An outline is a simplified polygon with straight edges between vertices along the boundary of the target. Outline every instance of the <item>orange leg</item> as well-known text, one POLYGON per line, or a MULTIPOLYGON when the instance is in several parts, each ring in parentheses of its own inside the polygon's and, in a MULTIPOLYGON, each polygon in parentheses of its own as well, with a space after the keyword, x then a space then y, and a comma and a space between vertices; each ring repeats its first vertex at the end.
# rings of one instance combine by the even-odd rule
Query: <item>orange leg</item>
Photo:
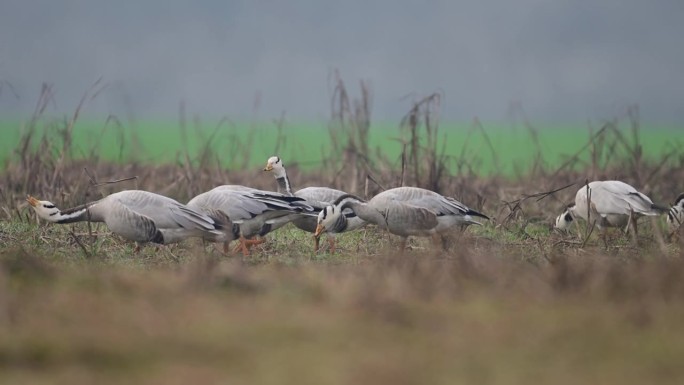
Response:
POLYGON ((334 254, 336 250, 335 246, 336 242, 336 239, 333 237, 328 237, 329 248, 329 252, 332 254, 334 254))
POLYGON ((320 242, 320 237, 314 235, 314 251, 316 254, 319 250, 320 242))
POLYGON ((241 250, 244 256, 245 256, 249 255, 249 248, 255 245, 257 245, 265 242, 265 240, 263 239, 248 239, 241 235, 239 239, 239 244, 235 247, 234 251, 236 251, 241 250))

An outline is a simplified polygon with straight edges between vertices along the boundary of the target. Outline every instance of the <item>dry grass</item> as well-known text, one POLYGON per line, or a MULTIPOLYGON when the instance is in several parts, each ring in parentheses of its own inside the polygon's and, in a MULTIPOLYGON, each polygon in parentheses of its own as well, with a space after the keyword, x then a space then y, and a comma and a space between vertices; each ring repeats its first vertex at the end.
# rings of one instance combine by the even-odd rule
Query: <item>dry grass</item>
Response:
POLYGON ((150 383, 388 383, 624 383, 679 383, 684 376, 679 359, 684 350, 681 297, 684 293, 684 266, 679 258, 661 260, 645 256, 643 260, 620 264, 613 256, 573 256, 567 253, 542 266, 512 261, 507 255, 483 253, 469 243, 463 252, 432 256, 415 253, 402 257, 380 254, 347 263, 334 264, 300 260, 293 264, 261 262, 255 267, 235 259, 218 259, 190 249, 184 263, 139 269, 100 261, 70 265, 18 251, 7 251, 2 256, 0 310, 0 378, 6 383, 117 383, 121 382, 150 383))
MULTIPOLYGON (((515 178, 477 176, 465 155, 458 159, 445 158, 439 146, 438 93, 418 101, 408 113, 401 134, 407 149, 399 162, 372 153, 364 143, 370 117, 370 91, 364 82, 360 101, 350 101, 342 81, 337 77, 331 134, 337 153, 316 172, 302 174, 296 166, 287 169, 297 184, 353 188, 366 195, 404 183, 432 187, 494 217, 484 226, 449 235, 449 251, 434 250, 426 240, 414 240, 406 255, 396 255, 392 238, 372 227, 340 237, 340 254, 313 254, 310 236, 290 227, 272 233, 270 242, 247 258, 223 256, 209 245, 191 242, 132 255, 132 246, 109 234, 104 226, 87 227, 38 225, 23 200, 27 192, 69 207, 127 187, 159 192, 182 200, 220 184, 240 184, 273 189, 273 176, 255 171, 230 172, 219 168, 209 149, 195 158, 182 153, 175 165, 153 166, 132 162, 124 165, 101 163, 93 151, 85 160, 77 160, 69 146, 69 129, 79 112, 63 122, 44 123, 42 112, 52 97, 47 86, 22 144, 0 178, 0 383, 294 383, 298 384, 345 383, 453 384, 464 383, 600 383, 605 384, 682 383, 684 372, 679 359, 684 352, 684 267, 681 244, 662 235, 662 221, 642 223, 638 246, 617 232, 610 234, 611 247, 606 250, 594 235, 585 239, 586 228, 566 235, 549 230, 553 219, 586 179, 619 179, 635 184, 658 203, 666 203, 682 190, 684 155, 664 153, 662 162, 650 163, 641 158, 637 115, 630 112, 629 135, 618 129, 618 122, 607 122, 585 146, 591 164, 580 164, 579 153, 558 169, 549 169, 540 157, 533 168, 515 178), (39 134, 39 124, 53 124, 63 138, 58 147, 39 134), (341 165, 353 171, 354 178, 340 178, 341 165), (420 140, 419 130, 428 130, 427 143, 420 140), (574 182, 575 187, 544 195, 574 182)), ((487 135, 476 120, 472 134, 487 135)), ((224 156, 247 156, 243 149, 224 156)), ((532 139, 536 129, 527 123, 532 139)))

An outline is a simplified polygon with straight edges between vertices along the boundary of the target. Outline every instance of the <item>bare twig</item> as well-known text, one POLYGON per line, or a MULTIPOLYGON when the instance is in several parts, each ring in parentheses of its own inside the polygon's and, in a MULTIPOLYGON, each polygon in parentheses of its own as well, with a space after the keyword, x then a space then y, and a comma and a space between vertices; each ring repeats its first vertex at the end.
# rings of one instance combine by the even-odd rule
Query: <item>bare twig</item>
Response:
POLYGON ((74 233, 73 229, 69 229, 69 233, 74 240, 81 249, 85 255, 86 259, 90 259, 91 255, 88 251, 84 244, 80 241, 79 237, 74 233))

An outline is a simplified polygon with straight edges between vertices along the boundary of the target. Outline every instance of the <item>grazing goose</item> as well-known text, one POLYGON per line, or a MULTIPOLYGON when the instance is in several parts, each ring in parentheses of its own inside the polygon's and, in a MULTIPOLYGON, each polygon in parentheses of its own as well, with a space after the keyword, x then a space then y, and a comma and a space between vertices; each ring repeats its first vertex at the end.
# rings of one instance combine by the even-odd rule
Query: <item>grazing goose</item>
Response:
MULTIPOLYGON (((224 242, 232 240, 232 225, 224 213, 213 211, 201 213, 170 198, 149 192, 137 190, 127 190, 112 194, 102 199, 62 211, 49 201, 41 201, 29 195, 27 201, 39 217, 51 222, 61 224, 86 221, 95 222, 104 222, 111 231, 126 239, 140 243, 151 242, 161 244, 167 244, 181 241, 189 237, 198 237, 215 242, 224 242)), ((136 251, 140 248, 138 243, 136 251)))
POLYGON ((675 233, 679 230, 681 226, 684 221, 684 192, 677 197, 673 206, 669 209, 667 219, 668 228, 671 235, 675 233))
MULTIPOLYGON (((282 160, 276 156, 272 156, 268 160, 264 171, 272 171, 278 184, 278 192, 302 198, 318 210, 322 210, 333 203, 339 197, 348 194, 343 191, 326 187, 309 187, 293 192, 292 187, 282 160)), ((314 234, 315 246, 315 251, 319 250, 319 239, 321 233, 316 231, 317 225, 317 217, 306 216, 294 220, 293 224, 300 229, 314 234)), ((366 222, 360 218, 350 209, 346 209, 344 213, 346 217, 346 223, 344 231, 352 231, 364 226, 366 222)), ((328 241, 333 252, 334 250, 335 237, 333 232, 328 232, 328 241)))
POLYGON ((342 211, 347 208, 352 209, 361 219, 379 226, 387 230, 391 233, 402 237, 401 250, 405 248, 408 236, 429 236, 442 233, 454 225, 481 224, 472 219, 473 216, 489 219, 486 215, 474 211, 455 199, 443 196, 433 191, 415 187, 399 187, 381 192, 366 203, 351 195, 345 195, 337 198, 333 203, 332 207, 328 207, 318 217, 318 232, 333 231, 340 226, 342 211))
POLYGON ((364 203, 361 199, 349 194, 346 194, 339 197, 339 200, 335 200, 321 210, 316 219, 316 226, 314 235, 317 240, 322 233, 326 233, 328 238, 329 245, 331 254, 335 252, 336 234, 354 230, 368 223, 355 215, 357 214, 350 215, 346 212, 352 210, 348 208, 343 210, 341 215, 339 215, 341 209, 337 208, 344 204, 346 200, 355 201, 359 203, 364 203), (355 222, 361 222, 360 226, 355 224, 355 222))
POLYGON ((651 199, 630 185, 620 181, 612 180, 608 181, 594 181, 582 187, 577 191, 574 203, 569 205, 563 213, 556 218, 555 227, 561 229, 567 229, 571 224, 576 216, 588 221, 587 214, 592 222, 596 219, 596 226, 601 230, 605 227, 622 227, 626 233, 631 223, 636 238, 636 219, 640 216, 656 216, 668 210, 653 203, 651 199), (591 202, 589 211, 588 201, 591 202), (589 197, 586 195, 589 190, 589 197))
MULTIPOLYGON (((260 190, 238 185, 222 185, 195 197, 188 202, 188 206, 201 212, 222 211, 229 217, 234 225, 232 234, 241 241, 236 250, 241 249, 244 255, 248 255, 250 246, 262 243, 262 239, 250 239, 256 236, 261 237, 274 230, 304 215, 310 215, 315 216, 314 208, 307 204, 302 198, 292 197, 282 194, 260 190)), ((227 251, 227 242, 223 249, 227 251)))

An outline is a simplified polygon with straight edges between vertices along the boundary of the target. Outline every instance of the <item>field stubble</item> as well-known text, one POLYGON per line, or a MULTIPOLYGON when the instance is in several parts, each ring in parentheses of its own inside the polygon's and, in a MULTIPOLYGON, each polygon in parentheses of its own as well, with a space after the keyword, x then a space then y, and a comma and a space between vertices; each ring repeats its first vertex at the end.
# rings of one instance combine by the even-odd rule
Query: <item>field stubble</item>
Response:
POLYGON ((590 135, 590 140, 562 165, 551 168, 540 155, 530 169, 514 178, 501 175, 480 176, 466 155, 455 159, 444 154, 435 120, 441 96, 433 95, 417 102, 402 122, 402 153, 398 162, 367 147, 370 112, 367 86, 352 104, 342 82, 338 78, 330 127, 331 152, 318 170, 303 171, 289 164, 289 176, 299 186, 319 185, 335 187, 369 197, 386 187, 419 185, 456 198, 493 218, 482 226, 453 231, 447 238, 447 250, 436 249, 426 240, 412 240, 410 250, 399 256, 394 238, 372 227, 339 236, 339 253, 313 253, 311 236, 289 226, 269 235, 269 241, 248 257, 224 256, 212 246, 193 241, 161 248, 150 246, 133 255, 133 246, 109 234, 104 226, 82 224, 61 226, 38 224, 23 200, 27 192, 66 208, 128 187, 158 192, 183 201, 220 184, 242 184, 273 190, 273 177, 257 170, 225 171, 209 146, 200 155, 181 154, 175 164, 152 166, 133 161, 122 164, 102 162, 95 151, 84 159, 72 153, 69 135, 80 109, 59 128, 60 148, 29 129, 0 179, 0 383, 311 383, 445 383, 601 383, 606 384, 681 383, 684 376, 680 358, 684 352, 684 265, 679 237, 669 238, 661 220, 641 222, 638 246, 617 231, 610 233, 608 249, 584 225, 569 233, 551 231, 551 222, 586 179, 621 179, 636 186, 659 203, 667 203, 682 190, 684 153, 672 151, 655 162, 643 157, 637 115, 628 115, 626 131, 611 121, 590 135), (572 183, 572 187, 548 194, 572 183))

